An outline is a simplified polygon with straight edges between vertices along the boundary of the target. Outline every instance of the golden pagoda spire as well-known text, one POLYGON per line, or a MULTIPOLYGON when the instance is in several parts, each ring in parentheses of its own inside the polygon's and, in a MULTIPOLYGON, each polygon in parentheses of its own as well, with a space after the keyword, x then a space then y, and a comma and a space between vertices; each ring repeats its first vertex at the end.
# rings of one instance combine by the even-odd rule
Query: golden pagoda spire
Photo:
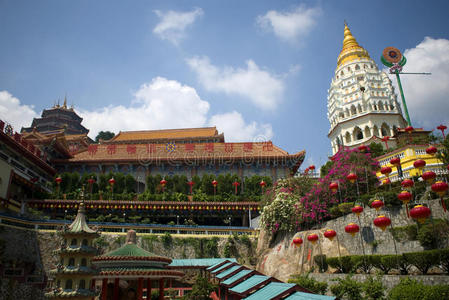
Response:
POLYGON ((67 108, 67 95, 65 95, 63 106, 63 108, 67 108))
POLYGON ((344 34, 343 45, 342 50, 338 58, 337 67, 343 64, 356 59, 365 58, 370 58, 368 52, 361 46, 360 46, 355 38, 352 34, 345 20, 344 25, 344 34))

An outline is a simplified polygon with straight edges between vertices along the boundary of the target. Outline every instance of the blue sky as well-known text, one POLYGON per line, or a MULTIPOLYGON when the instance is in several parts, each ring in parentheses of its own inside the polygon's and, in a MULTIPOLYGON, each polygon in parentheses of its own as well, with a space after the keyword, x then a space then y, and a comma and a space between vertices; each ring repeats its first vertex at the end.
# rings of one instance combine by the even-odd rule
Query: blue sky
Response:
POLYGON ((100 130, 152 129, 217 125, 229 141, 272 139, 275 144, 290 152, 307 151, 306 164, 323 164, 330 153, 330 144, 327 135, 329 125, 326 115, 327 92, 343 41, 343 20, 347 21, 353 34, 380 67, 381 49, 392 45, 405 52, 408 60, 405 72, 433 72, 431 78, 413 77, 404 78, 404 87, 414 125, 430 129, 441 122, 449 126, 449 106, 446 101, 449 90, 449 1, 441 1, 326 1, 54 1, 0 1, 0 117, 16 126, 29 126, 33 117, 65 95, 85 120, 84 125, 91 129, 92 137, 100 130))

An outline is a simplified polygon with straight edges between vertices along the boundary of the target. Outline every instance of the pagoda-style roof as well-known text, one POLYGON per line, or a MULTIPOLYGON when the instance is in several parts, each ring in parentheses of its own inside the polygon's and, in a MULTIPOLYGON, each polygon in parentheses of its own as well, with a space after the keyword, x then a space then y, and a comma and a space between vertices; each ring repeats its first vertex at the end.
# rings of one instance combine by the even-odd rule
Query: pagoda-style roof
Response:
POLYGON ((98 270, 95 269, 90 267, 84 266, 72 266, 74 267, 68 266, 61 266, 61 264, 58 268, 51 270, 50 269, 50 274, 53 275, 63 275, 61 274, 68 275, 94 275, 98 273, 98 270))
POLYGON ((355 38, 352 34, 345 21, 343 46, 341 52, 338 57, 337 68, 349 62, 363 58, 367 59, 371 59, 367 51, 363 47, 359 45, 355 38))
POLYGON ((211 142, 224 142, 224 135, 218 133, 216 127, 205 127, 201 128, 190 128, 172 129, 154 130, 132 131, 121 131, 110 140, 102 141, 102 143, 111 144, 134 143, 145 143, 169 141, 197 141, 199 140, 211 142))
POLYGON ((82 245, 80 246, 69 246, 63 247, 54 251, 55 254, 64 255, 80 254, 87 255, 97 255, 98 253, 98 249, 94 247, 90 246, 82 245))
POLYGON ((99 235, 98 231, 92 229, 87 225, 85 213, 85 206, 83 202, 79 204, 78 212, 76 217, 74 221, 68 226, 63 229, 62 233, 63 235, 72 234, 78 234, 99 235))

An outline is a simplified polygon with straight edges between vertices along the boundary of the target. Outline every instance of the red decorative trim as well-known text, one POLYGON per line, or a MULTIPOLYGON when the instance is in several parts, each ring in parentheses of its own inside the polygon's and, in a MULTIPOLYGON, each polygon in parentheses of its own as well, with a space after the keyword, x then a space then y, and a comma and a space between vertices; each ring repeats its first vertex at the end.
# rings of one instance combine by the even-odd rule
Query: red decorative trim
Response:
POLYGON ((124 270, 120 271, 101 271, 98 276, 125 276, 129 275, 134 276, 144 275, 151 276, 175 276, 180 277, 184 276, 184 273, 179 271, 167 270, 147 270, 149 271, 143 270, 124 270))
POLYGON ((97 256, 92 259, 92 261, 151 261, 166 262, 169 264, 173 261, 169 258, 159 257, 160 256, 152 257, 130 256, 97 256))

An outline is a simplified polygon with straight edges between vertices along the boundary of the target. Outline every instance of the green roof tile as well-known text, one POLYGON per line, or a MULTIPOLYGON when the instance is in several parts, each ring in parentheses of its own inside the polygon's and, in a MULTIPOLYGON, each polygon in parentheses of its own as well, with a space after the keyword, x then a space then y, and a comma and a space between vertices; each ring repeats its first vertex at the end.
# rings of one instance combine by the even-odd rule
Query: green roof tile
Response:
POLYGON ((125 256, 144 257, 159 257, 159 255, 154 254, 145 250, 134 244, 129 243, 115 250, 109 252, 101 256, 125 256))
POLYGON ((285 300, 332 300, 336 299, 336 297, 323 295, 314 294, 302 292, 295 292, 295 293, 291 295, 284 299, 285 300))
POLYGON ((248 278, 234 287, 230 289, 230 291, 238 293, 243 293, 248 290, 257 285, 269 279, 271 277, 260 275, 255 275, 248 278))
POLYGON ((216 278, 221 279, 226 276, 235 271, 243 267, 239 265, 236 266, 234 266, 216 275, 216 278))
POLYGON ((224 283, 221 284, 229 285, 240 279, 245 276, 254 271, 252 270, 243 270, 234 275, 222 282, 224 283))
POLYGON ((270 283, 246 298, 243 299, 248 300, 257 300, 261 299, 268 300, 273 298, 277 296, 291 288, 295 286, 297 284, 289 283, 272 282, 270 283))
POLYGON ((173 259, 172 263, 168 266, 173 267, 212 267, 221 263, 227 260, 233 262, 237 262, 235 258, 205 258, 203 259, 173 259))
POLYGON ((222 270, 232 264, 232 262, 228 262, 224 264, 211 272, 212 273, 219 273, 220 271, 221 270, 222 270))

